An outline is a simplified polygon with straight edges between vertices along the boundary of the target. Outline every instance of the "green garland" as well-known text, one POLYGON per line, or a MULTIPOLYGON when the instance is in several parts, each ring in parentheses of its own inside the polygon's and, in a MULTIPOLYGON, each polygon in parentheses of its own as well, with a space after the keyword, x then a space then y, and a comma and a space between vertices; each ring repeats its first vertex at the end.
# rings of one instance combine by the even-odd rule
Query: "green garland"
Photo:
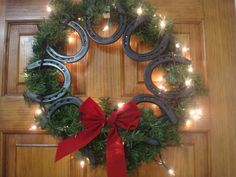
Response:
MULTIPOLYGON (((187 115, 185 111, 194 106, 196 98, 205 94, 206 90, 198 74, 188 72, 188 66, 180 64, 166 64, 157 68, 166 71, 166 81, 173 90, 184 86, 186 78, 191 78, 193 91, 189 97, 167 102, 168 106, 172 108, 181 121, 176 125, 172 125, 168 120, 165 115, 158 117, 154 114, 153 110, 141 109, 142 113, 141 121, 139 126, 136 130, 129 132, 119 129, 119 133, 122 137, 124 142, 126 151, 127 167, 129 171, 136 169, 143 161, 146 162, 154 160, 161 150, 172 144, 180 144, 180 126, 186 119, 187 115), (159 141, 161 145, 155 146, 144 143, 145 137, 150 137, 159 141)), ((71 0, 52 0, 51 3, 53 10, 48 19, 43 21, 39 26, 39 30, 36 35, 33 50, 34 55, 30 60, 29 64, 41 59, 49 57, 45 50, 48 45, 58 49, 62 54, 68 30, 62 23, 66 20, 74 20, 84 16, 87 10, 91 16, 95 26, 102 18, 102 14, 106 11, 108 6, 112 7, 111 12, 115 11, 114 6, 114 0, 85 0, 80 3, 75 3, 71 0)), ((73 106, 64 106, 55 113, 48 122, 43 122, 44 120, 41 115, 35 117, 40 124, 46 124, 46 128, 51 134, 63 139, 74 135, 83 129, 80 121, 78 109, 73 106)), ((137 17, 136 10, 140 5, 144 10, 145 15, 149 15, 152 19, 150 24, 144 25, 136 30, 134 34, 144 41, 152 45, 161 39, 161 30, 159 27, 161 17, 153 15, 158 11, 149 4, 140 0, 124 0, 123 5, 127 13, 128 21, 130 21, 137 17)), ((61 84, 59 80, 60 76, 55 69, 47 68, 43 69, 27 73, 26 79, 27 91, 42 95, 46 95, 59 90, 61 84)), ((89 144, 95 157, 96 165, 105 164, 105 140, 107 136, 108 129, 104 128, 99 136, 89 144)), ((102 98, 99 103, 107 115, 118 108, 111 106, 109 98, 102 98)), ((172 37, 170 44, 164 54, 179 54, 175 47, 175 39, 172 37)), ((165 30, 172 32, 173 22, 166 20, 167 24, 165 30)), ((86 157, 86 152, 83 148, 79 154, 86 157)), ((112 21, 116 23, 117 15, 112 15, 112 21)), ((83 26, 83 21, 81 20, 78 22, 83 26)), ((45 105, 46 110, 49 105, 45 105)), ((67 95, 70 95, 69 90, 67 95)))

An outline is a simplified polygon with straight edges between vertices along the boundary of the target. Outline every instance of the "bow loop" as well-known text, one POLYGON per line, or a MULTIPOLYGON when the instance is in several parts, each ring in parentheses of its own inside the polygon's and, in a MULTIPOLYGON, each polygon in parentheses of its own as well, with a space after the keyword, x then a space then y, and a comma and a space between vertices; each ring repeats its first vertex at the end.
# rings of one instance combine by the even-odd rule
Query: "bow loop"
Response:
POLYGON ((81 120, 83 125, 87 128, 93 126, 97 126, 98 124, 103 125, 107 124, 106 123, 106 118, 105 114, 99 106, 90 98, 88 98, 80 107, 79 109, 81 114, 81 120))
POLYGON ((128 130, 132 130, 136 129, 139 124, 141 113, 140 111, 134 102, 129 102, 129 103, 125 105, 121 108, 115 112, 114 111, 108 120, 108 124, 112 125, 114 124, 118 127, 128 130))

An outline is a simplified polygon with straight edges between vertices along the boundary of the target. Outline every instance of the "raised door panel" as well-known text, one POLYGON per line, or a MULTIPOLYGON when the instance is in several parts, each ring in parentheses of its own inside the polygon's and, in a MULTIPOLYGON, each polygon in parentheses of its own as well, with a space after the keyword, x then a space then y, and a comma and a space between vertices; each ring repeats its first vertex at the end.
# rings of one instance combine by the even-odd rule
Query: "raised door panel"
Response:
POLYGON ((6 79, 7 77, 6 89, 5 94, 9 95, 13 95, 23 93, 25 89, 24 84, 24 71, 26 64, 33 54, 32 50, 32 46, 34 38, 33 36, 37 31, 37 25, 35 24, 10 24, 9 27, 9 40, 7 48, 8 53, 7 58, 7 72, 6 79))
POLYGON ((34 120, 32 119, 37 106, 33 105, 30 107, 25 104, 24 100, 22 95, 26 88, 24 82, 26 75, 24 75, 24 70, 28 61, 33 56, 32 48, 34 37, 37 31, 37 23, 9 23, 8 28, 8 32, 6 50, 6 55, 4 71, 4 80, 3 84, 4 92, 4 96, 0 97, 0 114, 1 120, 0 129, 28 129, 33 124, 34 120))
POLYGON ((56 163, 54 161, 54 157, 56 149, 56 142, 51 136, 43 134, 19 134, 15 133, 11 134, 4 134, 5 143, 3 146, 5 153, 5 176, 10 177, 35 177, 50 176, 57 177, 66 176, 70 177, 70 157, 67 157, 60 161, 56 163))

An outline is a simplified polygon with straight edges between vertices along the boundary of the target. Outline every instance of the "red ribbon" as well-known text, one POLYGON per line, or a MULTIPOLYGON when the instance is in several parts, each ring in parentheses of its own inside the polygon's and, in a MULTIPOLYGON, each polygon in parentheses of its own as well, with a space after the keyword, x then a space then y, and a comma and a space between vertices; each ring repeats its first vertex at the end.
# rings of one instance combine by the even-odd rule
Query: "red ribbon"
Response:
POLYGON ((126 177, 126 165, 124 149, 122 138, 119 136, 117 128, 118 127, 122 128, 126 130, 133 130, 137 128, 141 115, 141 113, 134 102, 130 102, 117 111, 112 113, 110 117, 107 119, 105 114, 97 104, 89 97, 80 107, 82 125, 86 128, 75 136, 70 137, 58 144, 55 161, 56 161, 71 153, 84 147, 100 134, 101 130, 105 127, 106 124, 110 125, 111 129, 108 133, 106 148, 106 152, 107 172, 108 177, 126 177))

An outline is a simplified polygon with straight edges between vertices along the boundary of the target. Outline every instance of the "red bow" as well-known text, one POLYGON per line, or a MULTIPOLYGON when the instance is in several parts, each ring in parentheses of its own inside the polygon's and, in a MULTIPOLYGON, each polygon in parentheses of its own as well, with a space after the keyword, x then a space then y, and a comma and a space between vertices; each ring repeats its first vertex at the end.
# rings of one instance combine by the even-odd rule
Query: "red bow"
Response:
POLYGON ((107 171, 108 177, 126 177, 126 165, 124 149, 122 138, 118 135, 117 127, 119 127, 128 130, 132 130, 136 129, 139 123, 139 118, 141 117, 141 113, 134 102, 130 102, 117 111, 112 113, 110 117, 107 119, 105 114, 97 104, 89 97, 80 107, 82 125, 86 128, 75 136, 70 137, 58 144, 58 146, 55 161, 59 160, 65 156, 71 153, 84 147, 89 143, 96 137, 99 135, 102 129, 107 123, 111 128, 108 134, 106 147, 106 151, 107 171))

